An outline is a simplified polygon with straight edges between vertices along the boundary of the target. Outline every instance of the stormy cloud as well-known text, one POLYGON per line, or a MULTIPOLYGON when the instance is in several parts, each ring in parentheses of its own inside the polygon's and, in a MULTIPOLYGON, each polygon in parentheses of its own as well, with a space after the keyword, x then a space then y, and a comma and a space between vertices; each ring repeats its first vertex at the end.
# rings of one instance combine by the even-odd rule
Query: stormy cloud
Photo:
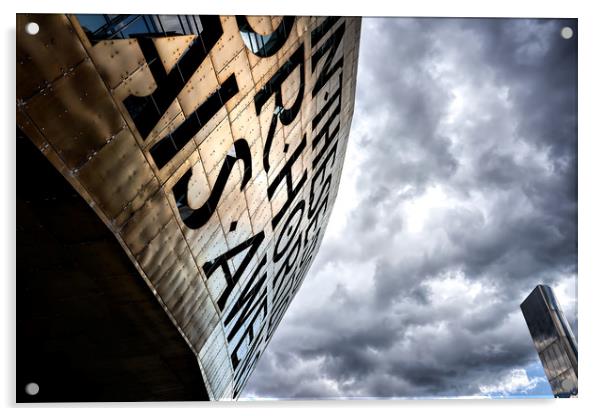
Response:
POLYGON ((577 335, 576 289, 577 261, 577 40, 560 37, 561 28, 568 25, 578 34, 575 20, 523 19, 438 19, 381 18, 363 20, 354 118, 339 193, 319 255, 243 393, 243 397, 311 398, 318 397, 422 397, 535 394, 547 391, 538 359, 518 306, 536 284, 552 285, 577 335))

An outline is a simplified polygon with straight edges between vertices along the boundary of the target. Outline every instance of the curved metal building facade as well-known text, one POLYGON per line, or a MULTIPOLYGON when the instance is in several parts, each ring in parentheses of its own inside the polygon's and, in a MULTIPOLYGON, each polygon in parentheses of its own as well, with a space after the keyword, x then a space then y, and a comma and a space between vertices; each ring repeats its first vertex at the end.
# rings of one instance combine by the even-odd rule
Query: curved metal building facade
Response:
POLYGON ((112 15, 17 15, 17 130, 34 144, 109 229, 140 276, 129 275, 128 279, 143 279, 142 288, 152 294, 196 358, 209 399, 237 398, 304 278, 319 247, 337 193, 353 111, 360 30, 360 18, 304 17, 112 15), (29 23, 38 23, 39 33, 27 33, 29 23))

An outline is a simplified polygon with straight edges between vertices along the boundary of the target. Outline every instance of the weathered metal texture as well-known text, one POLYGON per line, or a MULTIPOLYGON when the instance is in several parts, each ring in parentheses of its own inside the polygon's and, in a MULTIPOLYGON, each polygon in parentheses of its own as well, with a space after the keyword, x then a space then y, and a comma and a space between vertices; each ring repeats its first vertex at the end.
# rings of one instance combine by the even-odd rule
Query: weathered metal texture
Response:
POLYGON ((360 26, 360 18, 195 17, 204 26, 200 35, 148 33, 135 38, 90 40, 76 15, 17 15, 17 122, 24 132, 87 201, 114 234, 191 349, 196 353, 209 395, 214 399, 237 398, 301 283, 319 247, 336 196, 353 110, 360 26), (37 35, 26 34, 25 24, 36 21, 41 29, 37 35))

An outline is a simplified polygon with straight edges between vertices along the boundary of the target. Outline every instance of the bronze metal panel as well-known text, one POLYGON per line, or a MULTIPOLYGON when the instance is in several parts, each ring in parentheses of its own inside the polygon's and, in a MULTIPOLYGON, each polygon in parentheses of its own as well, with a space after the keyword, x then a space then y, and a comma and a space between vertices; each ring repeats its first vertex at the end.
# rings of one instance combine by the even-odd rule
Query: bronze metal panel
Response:
POLYGON ((221 346, 225 344, 225 338, 222 326, 216 326, 212 332, 207 340, 206 344, 202 347, 198 355, 200 360, 205 360, 209 361, 214 360, 217 356, 221 348, 221 346))
POLYGON ((123 227, 120 231, 121 236, 133 255, 135 256, 141 252, 155 236, 159 234, 172 217, 172 212, 167 200, 161 192, 157 191, 151 197, 147 199, 143 205, 127 223, 123 227))
MULTIPOLYGON (((230 130, 228 119, 223 119, 219 124, 202 143, 200 143, 199 149, 205 170, 210 175, 215 170, 220 168, 225 157, 232 148, 234 143, 230 130)), ((215 182, 215 177, 214 180, 209 180, 210 184, 215 182)), ((217 177, 217 173, 213 176, 217 177)))
MULTIPOLYGON (((282 16, 271 16, 270 18, 272 26, 272 30, 276 30, 280 24, 283 18, 282 16)), ((249 18, 252 16, 248 16, 249 18)))
POLYGON ((199 147, 207 138, 211 134, 217 131, 221 131, 225 129, 223 123, 229 124, 228 113, 225 107, 221 107, 219 111, 208 121, 194 137, 194 139, 199 147))
POLYGON ((167 73, 171 72, 175 65, 179 60, 181 56, 189 47, 191 43, 197 36, 191 35, 181 35, 179 36, 173 36, 153 39, 154 45, 167 73))
MULTIPOLYGON (((248 93, 254 90, 254 84, 247 57, 247 55, 244 50, 240 50, 236 56, 226 64, 222 70, 217 75, 219 83, 223 84, 228 77, 232 74, 234 74, 236 78, 239 92, 238 92, 237 96, 227 102, 226 107, 230 113, 231 111, 241 100, 241 98, 247 96, 248 93)), ((236 117, 237 113, 232 116, 236 117)))
POLYGON ((71 72, 55 81, 49 88, 27 101, 23 108, 65 162, 68 167, 74 169, 79 167, 88 160, 114 137, 125 125, 124 120, 116 109, 111 98, 107 93, 106 88, 91 62, 87 58, 71 72))
MULTIPOLYGON (((259 200, 257 206, 254 211, 251 218, 251 222, 254 234, 255 234, 266 228, 273 216, 270 203, 266 200, 259 200)), ((262 175, 258 178, 264 178, 262 175)))
POLYGON ((284 108, 291 108, 296 99, 298 94, 301 87, 301 79, 300 74, 301 70, 298 65, 291 74, 287 77, 282 86, 282 100, 284 108))
POLYGON ((228 63, 238 55, 245 47, 239 33, 235 16, 221 16, 220 18, 224 32, 210 53, 211 58, 216 73, 220 73, 228 63))
POLYGON ((113 39, 98 42, 90 51, 90 56, 96 66, 98 71, 105 81, 110 89, 114 89, 142 67, 146 65, 146 61, 138 44, 138 41, 134 39, 113 39))
POLYGON ((159 140, 163 138, 168 134, 174 131, 186 119, 182 116, 182 109, 178 100, 174 100, 159 120, 156 125, 151 131, 145 141, 145 145, 149 147, 155 144, 159 140))
POLYGON ((301 117, 297 117, 297 119, 293 123, 289 125, 283 126, 282 132, 285 139, 285 144, 283 147, 284 156, 287 161, 290 160, 294 153, 294 150, 298 148, 301 144, 303 138, 303 134, 301 122, 301 117))
POLYGON ((262 59, 253 54, 250 50, 246 49, 247 58, 251 67, 251 71, 256 91, 260 91, 267 82, 272 78, 279 68, 277 56, 268 57, 262 59))
POLYGON ((265 103, 261 108, 261 112, 257 115, 259 123, 261 135, 264 145, 268 136, 271 121, 275 110, 276 102, 275 95, 272 95, 265 103))
MULTIPOLYGON (((200 350, 206 341, 212 330, 219 323, 219 316, 216 312, 210 297, 207 297, 200 305, 198 309, 193 312, 194 319, 190 319, 186 325, 182 327, 183 331, 189 338, 195 352, 200 350)), ((204 380, 208 386, 209 385, 212 392, 214 391, 212 384, 213 380, 209 379, 204 380)))
POLYGON ((254 103, 250 102, 237 116, 231 124, 231 130, 234 138, 244 138, 250 142, 255 140, 255 138, 261 135, 260 127, 254 103))
POLYGON ((254 91, 249 91, 247 95, 241 98, 240 101, 232 105, 231 106, 229 101, 226 105, 227 108, 230 108, 229 113, 229 120, 233 120, 237 119, 242 112, 250 106, 254 106, 254 99, 255 95, 254 91))
POLYGON ((158 188, 154 178, 153 172, 138 145, 128 129, 123 129, 114 138, 79 169, 77 176, 81 183, 93 197, 99 206, 109 218, 113 219, 132 202, 147 184, 154 184, 155 190, 158 188), (108 187, 109 182, 112 186, 108 187))
POLYGON ((18 106, 16 117, 16 123, 18 127, 26 133, 28 137, 36 146, 39 149, 43 152, 47 151, 49 147, 49 143, 47 142, 45 138, 37 127, 24 111, 22 111, 18 106))
MULTIPOLYGON (((127 71, 130 75, 125 78, 118 84, 117 84, 113 90, 113 95, 118 102, 122 102, 126 98, 131 95, 138 96, 146 96, 156 89, 156 84, 148 66, 146 63, 136 68, 134 71, 130 72, 128 70, 124 71, 124 77, 127 71)), ((122 111, 127 113, 126 109, 122 109, 122 111)))
POLYGON ((272 33, 277 26, 275 27, 272 26, 272 18, 269 16, 247 16, 247 20, 253 30, 257 33, 261 35, 268 35, 272 33))
MULTIPOLYGON (((218 78, 217 78, 210 60, 206 58, 196 71, 192 78, 178 96, 178 100, 185 116, 187 117, 198 108, 198 106, 205 102, 209 96, 215 92, 219 87, 218 78)), ((224 82, 223 78, 220 82, 224 82)))
POLYGON ((70 71, 87 57, 84 48, 75 35, 73 27, 65 15, 39 14, 17 14, 17 28, 18 36, 16 61, 17 65, 16 75, 17 79, 17 96, 24 101, 70 71), (41 30, 35 35, 30 35, 25 32, 25 27, 30 22, 37 23, 41 30))
POLYGON ((249 142, 249 145, 252 161, 251 167, 250 167, 252 178, 248 185, 246 186, 244 191, 246 195, 250 214, 253 213, 258 202, 266 198, 265 191, 267 188, 267 178, 263 168, 263 145, 260 137, 255 137, 254 141, 249 142), (257 178, 265 178, 263 181, 259 182, 257 178))
POLYGON ((252 236, 252 231, 245 198, 243 193, 237 195, 233 192, 230 199, 236 199, 236 201, 228 201, 228 198, 220 205, 218 205, 217 211, 222 223, 222 227, 224 231, 228 245, 231 249, 244 242, 252 236))

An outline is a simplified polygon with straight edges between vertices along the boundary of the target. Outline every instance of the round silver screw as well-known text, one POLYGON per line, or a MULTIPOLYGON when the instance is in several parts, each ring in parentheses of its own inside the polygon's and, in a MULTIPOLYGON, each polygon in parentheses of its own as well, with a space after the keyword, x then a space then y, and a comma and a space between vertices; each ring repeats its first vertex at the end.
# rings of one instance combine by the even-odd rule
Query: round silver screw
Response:
POLYGON ((28 34, 32 35, 36 35, 39 31, 39 29, 40 29, 38 24, 34 22, 30 22, 26 25, 25 29, 28 34))
POLYGON ((37 395, 40 389, 38 384, 33 382, 29 383, 25 386, 25 391, 28 395, 33 396, 37 395))
POLYGON ((573 36, 573 29, 567 26, 561 29, 561 36, 565 39, 571 39, 573 36))

